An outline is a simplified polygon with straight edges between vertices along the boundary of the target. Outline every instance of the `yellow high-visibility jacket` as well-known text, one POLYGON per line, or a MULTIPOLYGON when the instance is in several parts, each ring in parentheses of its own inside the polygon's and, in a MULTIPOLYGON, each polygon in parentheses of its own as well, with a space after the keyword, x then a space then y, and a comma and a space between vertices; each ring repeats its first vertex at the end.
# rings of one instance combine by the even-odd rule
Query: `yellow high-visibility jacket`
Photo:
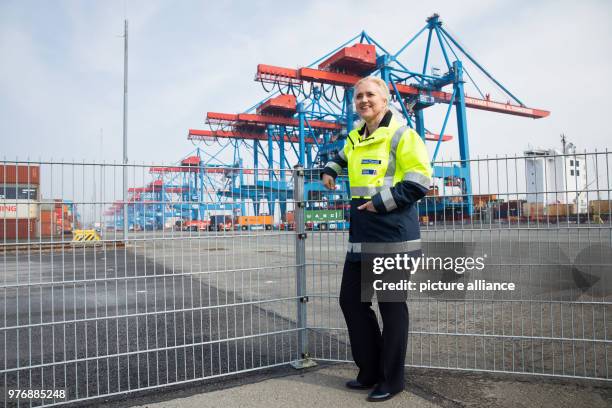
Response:
POLYGON ((400 125, 393 117, 391 112, 387 112, 376 131, 364 138, 365 124, 349 133, 344 148, 325 167, 322 173, 336 177, 344 167, 348 168, 351 197, 350 229, 349 236, 349 252, 360 252, 360 243, 394 243, 407 250, 420 249, 420 234, 417 210, 414 204, 427 193, 431 183, 432 170, 428 153, 423 140, 413 129, 400 125), (377 212, 373 213, 365 210, 358 210, 357 206, 372 200, 377 212))

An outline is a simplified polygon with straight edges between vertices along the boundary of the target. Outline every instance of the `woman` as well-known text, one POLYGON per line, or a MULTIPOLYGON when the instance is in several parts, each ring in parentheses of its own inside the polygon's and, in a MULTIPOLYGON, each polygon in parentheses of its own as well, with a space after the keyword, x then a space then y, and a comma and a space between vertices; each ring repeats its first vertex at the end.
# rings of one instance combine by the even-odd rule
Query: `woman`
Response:
POLYGON ((354 101, 356 110, 363 122, 350 132, 344 147, 323 169, 322 182, 327 189, 335 189, 335 179, 344 167, 348 168, 351 197, 350 223, 348 251, 344 265, 340 294, 340 304, 347 326, 354 360, 359 369, 357 378, 346 383, 350 389, 373 389, 368 396, 368 401, 382 401, 392 397, 405 388, 404 365, 407 345, 409 316, 405 296, 403 301, 382 301, 379 294, 378 303, 383 323, 383 331, 381 332, 370 298, 362 299, 361 284, 362 255, 374 246, 386 253, 415 253, 420 251, 420 234, 417 210, 414 204, 427 193, 430 185, 432 172, 427 151, 422 139, 414 130, 400 124, 389 109, 389 88, 383 80, 373 77, 365 77, 355 84, 354 101))

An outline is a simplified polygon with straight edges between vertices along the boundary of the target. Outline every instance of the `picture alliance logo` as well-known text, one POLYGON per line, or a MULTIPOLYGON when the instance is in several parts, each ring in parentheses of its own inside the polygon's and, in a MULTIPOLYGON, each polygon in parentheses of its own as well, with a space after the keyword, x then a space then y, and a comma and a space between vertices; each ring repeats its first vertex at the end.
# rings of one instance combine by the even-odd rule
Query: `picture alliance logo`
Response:
POLYGON ((420 270, 427 271, 453 271, 457 274, 461 275, 468 271, 476 270, 481 271, 485 266, 484 262, 487 255, 485 254, 481 257, 430 257, 423 255, 419 257, 413 257, 406 254, 395 254, 394 256, 382 257, 373 257, 372 268, 373 273, 379 275, 388 270, 399 270, 410 271, 411 276, 420 270))

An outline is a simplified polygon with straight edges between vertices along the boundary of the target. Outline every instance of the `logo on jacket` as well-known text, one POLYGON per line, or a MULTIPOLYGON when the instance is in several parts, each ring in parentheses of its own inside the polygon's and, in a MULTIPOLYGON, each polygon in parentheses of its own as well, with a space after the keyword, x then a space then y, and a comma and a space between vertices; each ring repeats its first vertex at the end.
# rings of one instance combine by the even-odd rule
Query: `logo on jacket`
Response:
POLYGON ((373 159, 362 159, 361 162, 361 164, 381 164, 382 162, 381 160, 373 159))
POLYGON ((378 172, 374 169, 362 169, 362 175, 376 175, 377 173, 378 172))

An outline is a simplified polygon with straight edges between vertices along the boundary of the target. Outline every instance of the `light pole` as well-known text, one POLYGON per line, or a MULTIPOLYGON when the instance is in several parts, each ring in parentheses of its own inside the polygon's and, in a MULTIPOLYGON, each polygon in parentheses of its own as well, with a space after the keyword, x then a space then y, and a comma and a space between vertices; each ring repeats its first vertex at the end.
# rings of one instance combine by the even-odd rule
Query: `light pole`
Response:
POLYGON ((123 236, 124 244, 127 244, 128 232, 128 213, 127 200, 128 196, 127 191, 127 180, 128 176, 127 169, 127 164, 128 160, 127 153, 127 113, 128 91, 127 83, 128 67, 128 22, 126 18, 124 22, 124 82, 123 105, 123 182, 123 236))

